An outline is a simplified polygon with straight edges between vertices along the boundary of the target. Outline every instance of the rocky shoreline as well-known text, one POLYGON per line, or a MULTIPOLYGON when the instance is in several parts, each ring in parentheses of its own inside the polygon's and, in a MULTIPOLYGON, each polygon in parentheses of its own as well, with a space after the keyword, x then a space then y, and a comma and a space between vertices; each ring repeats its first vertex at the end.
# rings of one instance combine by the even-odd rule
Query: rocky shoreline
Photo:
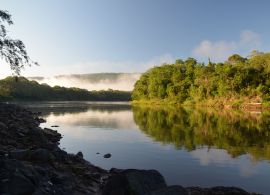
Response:
POLYGON ((134 169, 122 170, 117 169, 105 170, 94 165, 83 159, 83 153, 69 154, 58 147, 61 136, 58 132, 51 129, 39 127, 40 123, 45 121, 38 117, 40 113, 34 113, 24 108, 15 105, 0 103, 0 194, 8 194, 15 195, 26 194, 24 195, 33 194, 35 195, 48 194, 66 195, 71 194, 79 195, 88 194, 113 195, 136 194, 140 195, 149 194, 174 195, 172 194, 195 195, 203 194, 208 195, 223 195, 228 194, 243 195, 254 194, 235 187, 215 187, 211 188, 189 187, 185 188, 181 186, 167 186, 163 177, 157 170, 138 170, 134 169))

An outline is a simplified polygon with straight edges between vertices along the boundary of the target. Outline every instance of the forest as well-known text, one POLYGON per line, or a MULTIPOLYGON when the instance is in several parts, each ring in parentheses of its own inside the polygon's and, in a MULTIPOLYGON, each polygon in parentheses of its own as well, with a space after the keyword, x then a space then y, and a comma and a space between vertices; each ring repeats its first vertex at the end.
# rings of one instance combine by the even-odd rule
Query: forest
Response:
POLYGON ((7 78, 0 80, 0 101, 20 100, 25 101, 32 100, 45 101, 77 101, 81 100, 88 101, 129 101, 131 96, 131 92, 112 90, 89 91, 84 89, 76 88, 68 88, 57 86, 51 87, 46 84, 40 84, 35 81, 30 81, 23 77, 7 77, 7 78))
POLYGON ((242 104, 249 103, 268 105, 270 98, 270 53, 265 53, 257 51, 252 51, 246 58, 236 54, 229 57, 225 62, 217 63, 211 62, 211 60, 207 63, 201 63, 192 57, 185 60, 177 59, 174 64, 164 64, 161 66, 156 66, 145 72, 135 84, 132 94, 132 100, 135 102, 147 102, 151 101, 162 102, 171 102, 185 104, 198 104, 221 105, 229 104, 237 106, 242 104))

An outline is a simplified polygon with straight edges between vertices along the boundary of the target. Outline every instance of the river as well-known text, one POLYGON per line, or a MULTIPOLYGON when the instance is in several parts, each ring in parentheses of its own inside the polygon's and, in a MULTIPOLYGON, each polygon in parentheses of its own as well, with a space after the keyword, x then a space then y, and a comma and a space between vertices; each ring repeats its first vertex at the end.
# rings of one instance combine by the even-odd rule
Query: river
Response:
POLYGON ((268 194, 270 190, 270 113, 211 110, 186 108, 152 107, 148 106, 140 107, 133 107, 127 102, 30 102, 21 104, 34 111, 42 111, 42 117, 48 121, 41 126, 51 128, 54 124, 60 127, 53 127, 63 135, 60 146, 70 153, 75 153, 82 151, 85 159, 96 165, 106 169, 117 168, 156 169, 162 174, 169 185, 176 184, 184 186, 200 186, 204 187, 217 186, 238 186, 248 191, 268 194), (112 157, 106 159, 102 157, 107 153, 111 153, 112 157))

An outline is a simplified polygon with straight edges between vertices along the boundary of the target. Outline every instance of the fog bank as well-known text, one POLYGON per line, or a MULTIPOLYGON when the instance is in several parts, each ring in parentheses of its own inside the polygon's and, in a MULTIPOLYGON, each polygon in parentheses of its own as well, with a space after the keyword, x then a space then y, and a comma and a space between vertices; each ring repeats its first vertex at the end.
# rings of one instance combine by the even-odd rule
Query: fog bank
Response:
POLYGON ((81 88, 89 90, 104 90, 111 89, 116 90, 129 91, 133 90, 134 85, 135 83, 139 78, 141 74, 139 73, 96 73, 94 74, 81 74, 65 75, 61 75, 50 77, 28 77, 29 80, 34 80, 41 84, 45 83, 51 86, 57 86, 55 85, 66 87, 74 87, 81 88))

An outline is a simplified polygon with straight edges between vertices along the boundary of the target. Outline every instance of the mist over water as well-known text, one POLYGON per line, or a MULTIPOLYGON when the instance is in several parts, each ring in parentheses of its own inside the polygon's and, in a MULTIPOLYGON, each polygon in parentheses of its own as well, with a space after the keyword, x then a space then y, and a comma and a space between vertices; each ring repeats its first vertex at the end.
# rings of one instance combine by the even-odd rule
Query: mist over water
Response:
POLYGON ((135 83, 139 78, 141 74, 139 73, 98 73, 94 74, 83 74, 65 75, 61 75, 49 77, 29 77, 28 79, 37 81, 37 82, 41 84, 45 83, 51 86, 56 86, 56 85, 64 87, 74 87, 81 88, 89 90, 107 90, 109 89, 127 91, 132 91, 135 83))

